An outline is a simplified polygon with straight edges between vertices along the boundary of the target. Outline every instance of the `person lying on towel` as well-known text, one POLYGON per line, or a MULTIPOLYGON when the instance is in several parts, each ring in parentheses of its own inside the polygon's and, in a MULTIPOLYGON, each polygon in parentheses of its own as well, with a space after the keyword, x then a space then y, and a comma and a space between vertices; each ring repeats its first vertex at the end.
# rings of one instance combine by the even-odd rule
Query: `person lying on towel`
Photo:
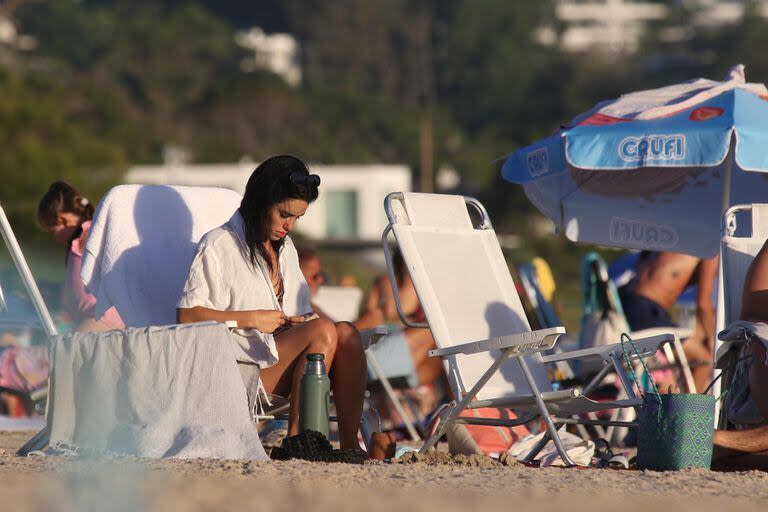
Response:
POLYGON ((199 244, 177 307, 177 316, 180 323, 206 321, 237 321, 237 331, 246 341, 238 360, 259 364, 261 380, 267 392, 290 397, 291 401, 288 435, 298 435, 298 396, 307 353, 324 353, 337 409, 341 448, 359 449, 357 433, 362 413, 366 376, 366 362, 359 333, 351 323, 337 323, 321 318, 309 319, 312 312, 309 289, 300 269, 296 249, 288 235, 318 195, 320 177, 311 173, 302 161, 292 156, 274 156, 259 165, 249 179, 240 207, 226 224, 204 235, 199 244))

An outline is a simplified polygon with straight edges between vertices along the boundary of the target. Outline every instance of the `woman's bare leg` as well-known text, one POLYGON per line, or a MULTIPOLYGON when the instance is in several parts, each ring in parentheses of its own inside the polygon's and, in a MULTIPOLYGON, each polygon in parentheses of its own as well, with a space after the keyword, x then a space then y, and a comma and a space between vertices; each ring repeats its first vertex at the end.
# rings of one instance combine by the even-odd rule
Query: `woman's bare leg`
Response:
POLYGON ((309 353, 322 353, 325 357, 326 367, 330 370, 337 348, 337 337, 335 325, 328 319, 316 319, 293 327, 275 337, 275 341, 279 357, 279 361, 274 365, 261 371, 262 382, 267 392, 274 393, 290 397, 290 410, 288 428, 288 435, 298 435, 299 403, 300 382, 304 371, 304 365, 305 355, 309 353))
POLYGON ((340 442, 341 448, 348 449, 359 448, 357 435, 363 408, 363 403, 367 376, 366 371, 366 360, 359 332, 350 322, 340 322, 335 324, 337 336, 337 345, 333 370, 331 377, 336 408, 338 414, 340 442))

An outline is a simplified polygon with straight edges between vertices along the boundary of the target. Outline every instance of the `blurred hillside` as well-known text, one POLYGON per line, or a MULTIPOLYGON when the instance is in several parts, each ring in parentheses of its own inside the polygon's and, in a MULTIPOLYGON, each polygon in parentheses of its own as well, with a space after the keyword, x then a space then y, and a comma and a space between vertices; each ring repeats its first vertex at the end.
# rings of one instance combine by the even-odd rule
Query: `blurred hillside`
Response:
POLYGON ((237 161, 245 155, 257 161, 276 153, 294 153, 313 163, 406 163, 414 169, 417 189, 422 166, 454 168, 461 177, 461 189, 485 200, 498 231, 521 236, 522 248, 511 257, 521 262, 538 253, 550 259, 559 278, 575 288, 582 251, 555 237, 536 237, 536 216, 520 188, 502 182, 498 174, 504 155, 546 134, 599 100, 636 90, 701 76, 721 79, 731 64, 745 63, 748 81, 768 82, 768 57, 761 51, 768 42, 766 22, 751 2, 736 23, 714 26, 689 24, 702 2, 681 1, 651 2, 663 6, 664 17, 648 27, 633 51, 594 48, 578 52, 562 50, 558 43, 566 28, 554 1, 512 2, 505 0, 440 0, 371 2, 364 0, 154 0, 0 1, 0 16, 11 21, 26 43, 0 45, 0 151, 1 202, 23 241, 39 236, 34 227, 34 210, 37 200, 53 179, 67 178, 96 198, 119 180, 129 164, 160 162, 166 146, 181 146, 198 162, 237 161), (236 42, 236 33, 254 28, 293 35, 300 46, 301 83, 295 87, 269 71, 244 68, 243 63, 253 53, 236 42), (426 134, 431 134, 432 150, 425 161, 424 151, 426 134), (542 26, 552 40, 543 43, 542 26))

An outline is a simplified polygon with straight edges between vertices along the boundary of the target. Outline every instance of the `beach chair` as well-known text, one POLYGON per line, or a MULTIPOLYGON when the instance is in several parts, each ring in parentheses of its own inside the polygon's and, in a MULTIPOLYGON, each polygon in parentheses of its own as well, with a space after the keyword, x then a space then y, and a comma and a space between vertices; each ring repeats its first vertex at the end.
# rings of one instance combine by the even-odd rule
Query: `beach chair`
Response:
MULTIPOLYGON (((609 421, 574 418, 588 413, 623 407, 638 407, 642 402, 636 395, 622 361, 624 354, 632 360, 654 354, 661 343, 672 340, 668 334, 633 341, 639 354, 618 344, 543 356, 542 352, 552 349, 566 330, 560 327, 531 331, 497 238, 485 208, 476 200, 459 196, 410 193, 392 193, 384 200, 388 224, 382 235, 382 243, 391 281, 395 280, 388 239, 392 232, 404 258, 427 318, 427 324, 418 326, 430 328, 437 347, 429 354, 443 360, 455 400, 448 408, 436 430, 419 450, 424 453, 435 445, 451 423, 458 422, 473 424, 516 426, 541 416, 546 425, 546 434, 525 458, 531 462, 551 437, 565 465, 573 465, 556 431, 561 424, 616 424, 609 421), (602 361, 602 370, 583 388, 553 389, 544 364, 578 359, 597 359, 602 361), (612 369, 618 376, 629 399, 606 402, 595 402, 587 397, 612 369), (459 417, 462 410, 482 407, 508 407, 526 414, 515 421, 459 417), (476 223, 472 221, 468 208, 472 209, 476 223)), ((399 311, 399 298, 395 295, 399 311)))
MULTIPOLYGON (((181 291, 198 242, 202 235, 227 221, 239 205, 240 195, 232 191, 218 188, 182 187, 159 185, 120 185, 110 190, 100 203, 96 211, 84 253, 81 277, 89 290, 97 299, 96 316, 115 306, 128 327, 141 327, 176 324, 176 302, 181 291), (148 247, 154 247, 155 251, 144 251, 148 247)), ((43 448, 48 442, 52 411, 48 410, 48 426, 20 449, 20 454, 43 448)))
POLYGON ((363 296, 363 292, 360 288, 353 286, 332 286, 324 285, 319 287, 317 294, 312 300, 319 308, 335 321, 343 321, 354 322, 358 317, 363 296))
POLYGON ((547 299, 541 289, 535 266, 532 264, 523 264, 515 267, 517 275, 517 280, 521 286, 521 298, 525 297, 526 303, 523 304, 532 312, 528 316, 529 321, 533 327, 535 321, 537 328, 553 327, 562 325, 559 318, 552 305, 547 299))
MULTIPOLYGON (((745 204, 733 206, 726 211, 723 217, 720 268, 720 279, 718 291, 717 333, 721 332, 726 327, 740 318, 743 289, 748 269, 768 238, 768 204, 745 204)), ((721 393, 721 389, 729 389, 735 368, 728 365, 724 366, 716 361, 716 368, 723 372, 720 382, 715 383, 714 396, 722 396, 722 403, 718 404, 718 428, 726 428, 731 425, 741 423, 738 418, 728 418, 728 402, 731 397, 729 393, 721 393)), ((721 355, 719 350, 716 355, 721 355)))

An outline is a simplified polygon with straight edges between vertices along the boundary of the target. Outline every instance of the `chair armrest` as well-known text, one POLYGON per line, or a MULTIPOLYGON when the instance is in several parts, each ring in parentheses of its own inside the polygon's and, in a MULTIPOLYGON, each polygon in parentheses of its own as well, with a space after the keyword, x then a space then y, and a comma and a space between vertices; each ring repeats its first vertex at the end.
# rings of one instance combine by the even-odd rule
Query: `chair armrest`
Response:
POLYGON ((510 349, 515 357, 553 349, 560 336, 566 332, 564 327, 554 327, 512 335, 504 336, 437 349, 429 350, 430 357, 443 357, 458 354, 468 355, 493 350, 510 349))
POLYGON ((376 326, 376 327, 365 329, 360 332, 361 339, 364 350, 368 350, 372 346, 376 344, 381 339, 388 334, 388 329, 384 326, 376 326))
MULTIPOLYGON (((550 363, 575 359, 598 358, 604 360, 608 360, 611 353, 621 354, 623 350, 620 342, 614 344, 608 345, 548 355, 543 357, 544 363, 550 363)), ((632 339, 632 341, 640 353, 640 357, 646 357, 656 352, 661 344, 675 340, 673 334, 664 334, 641 339, 632 339)), ((638 357, 628 342, 625 345, 632 358, 638 357)))
POLYGON ((655 328, 651 328, 634 331, 631 334, 632 338, 642 339, 665 334, 671 334, 681 341, 689 337, 693 334, 693 329, 688 328, 670 327, 659 327, 655 328))

